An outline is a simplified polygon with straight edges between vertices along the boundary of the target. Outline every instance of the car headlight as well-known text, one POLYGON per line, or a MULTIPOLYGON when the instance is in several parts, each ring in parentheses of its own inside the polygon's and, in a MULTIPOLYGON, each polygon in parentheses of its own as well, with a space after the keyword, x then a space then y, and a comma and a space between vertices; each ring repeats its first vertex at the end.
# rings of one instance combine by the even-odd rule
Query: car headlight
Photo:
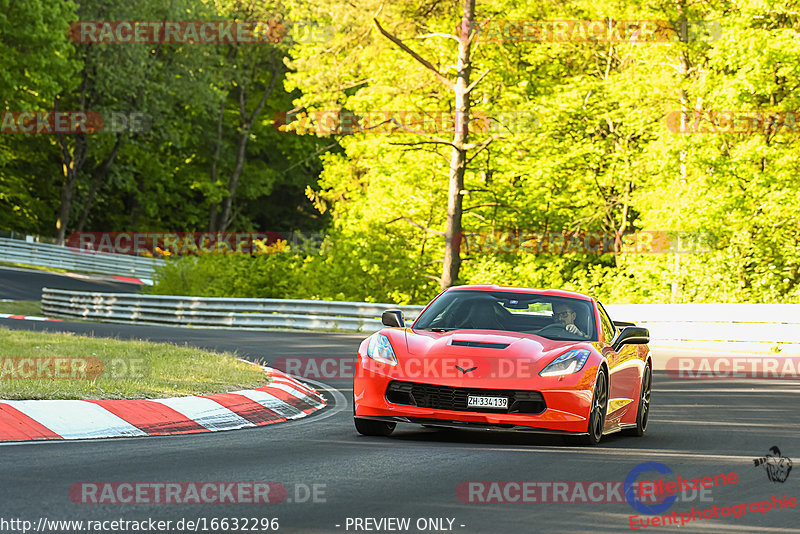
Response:
POLYGON ((379 362, 394 366, 398 363, 389 340, 385 335, 380 334, 376 334, 371 337, 368 347, 367 354, 371 359, 379 362))
POLYGON ((572 349, 561 355, 543 369, 539 374, 541 376, 554 376, 570 374, 574 373, 582 369, 591 352, 587 349, 572 349))

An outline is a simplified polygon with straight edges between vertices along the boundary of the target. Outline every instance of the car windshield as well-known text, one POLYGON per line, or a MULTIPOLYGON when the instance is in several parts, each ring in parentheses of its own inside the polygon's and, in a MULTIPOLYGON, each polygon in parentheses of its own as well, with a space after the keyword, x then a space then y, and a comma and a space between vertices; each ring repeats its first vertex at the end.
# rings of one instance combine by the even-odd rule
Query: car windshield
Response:
POLYGON ((417 330, 447 331, 465 329, 495 330, 533 334, 555 340, 575 340, 596 341, 596 331, 593 309, 590 301, 579 299, 521 292, 513 292, 482 290, 453 290, 440 295, 418 318, 412 327, 417 330))

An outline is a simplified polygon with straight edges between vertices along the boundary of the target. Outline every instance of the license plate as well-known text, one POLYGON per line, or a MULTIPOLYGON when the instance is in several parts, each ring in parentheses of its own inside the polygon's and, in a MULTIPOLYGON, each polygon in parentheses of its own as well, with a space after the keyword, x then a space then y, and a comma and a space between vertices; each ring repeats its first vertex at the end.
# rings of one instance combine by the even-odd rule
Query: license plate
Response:
POLYGON ((505 397, 479 396, 468 395, 467 402, 468 407, 495 408, 508 408, 508 399, 505 397))

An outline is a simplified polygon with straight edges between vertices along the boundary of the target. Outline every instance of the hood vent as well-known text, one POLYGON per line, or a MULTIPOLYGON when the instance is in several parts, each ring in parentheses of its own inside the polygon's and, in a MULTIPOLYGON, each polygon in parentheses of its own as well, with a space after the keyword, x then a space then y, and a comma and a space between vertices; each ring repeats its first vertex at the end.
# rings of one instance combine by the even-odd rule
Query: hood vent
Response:
POLYGON ((510 345, 507 343, 501 343, 481 342, 477 341, 457 340, 452 340, 451 345, 454 346, 472 347, 477 348, 500 349, 505 349, 510 345))

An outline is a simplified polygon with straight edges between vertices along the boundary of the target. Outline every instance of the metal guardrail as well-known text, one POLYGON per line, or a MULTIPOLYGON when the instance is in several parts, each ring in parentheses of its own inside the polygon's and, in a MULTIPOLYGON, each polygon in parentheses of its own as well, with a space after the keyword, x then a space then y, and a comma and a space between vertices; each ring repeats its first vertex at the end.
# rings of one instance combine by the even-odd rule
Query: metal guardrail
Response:
POLYGON ((746 304, 692 303, 686 304, 638 304, 605 306, 612 319, 633 322, 649 329, 652 344, 695 349, 718 350, 767 351, 780 348, 782 353, 800 353, 800 304, 746 304))
POLYGON ((283 328, 313 330, 377 331, 381 328, 380 316, 383 311, 390 308, 403 310, 407 321, 415 319, 423 306, 403 306, 375 303, 357 303, 333 301, 171 296, 124 293, 96 293, 44 288, 42 295, 42 313, 52 317, 97 320, 112 322, 211 328, 283 328))
POLYGON ((164 260, 130 255, 102 253, 42 243, 22 241, 16 239, 0 238, 0 261, 47 267, 52 267, 75 271, 81 271, 93 273, 136 277, 141 279, 152 280, 154 273, 154 266, 164 264, 164 260))
MULTIPOLYGON (((339 330, 369 332, 381 329, 380 314, 387 309, 403 309, 408 324, 414 320, 424 307, 375 303, 303 300, 197 297, 83 292, 44 288, 41 311, 52 317, 97 320, 111 322, 214 328, 280 328, 314 330, 339 330)), ((612 319, 634 322, 650 329, 652 344, 694 348, 768 350, 777 345, 792 352, 800 352, 800 305, 742 304, 670 304, 664 305, 606 305, 612 319)))

